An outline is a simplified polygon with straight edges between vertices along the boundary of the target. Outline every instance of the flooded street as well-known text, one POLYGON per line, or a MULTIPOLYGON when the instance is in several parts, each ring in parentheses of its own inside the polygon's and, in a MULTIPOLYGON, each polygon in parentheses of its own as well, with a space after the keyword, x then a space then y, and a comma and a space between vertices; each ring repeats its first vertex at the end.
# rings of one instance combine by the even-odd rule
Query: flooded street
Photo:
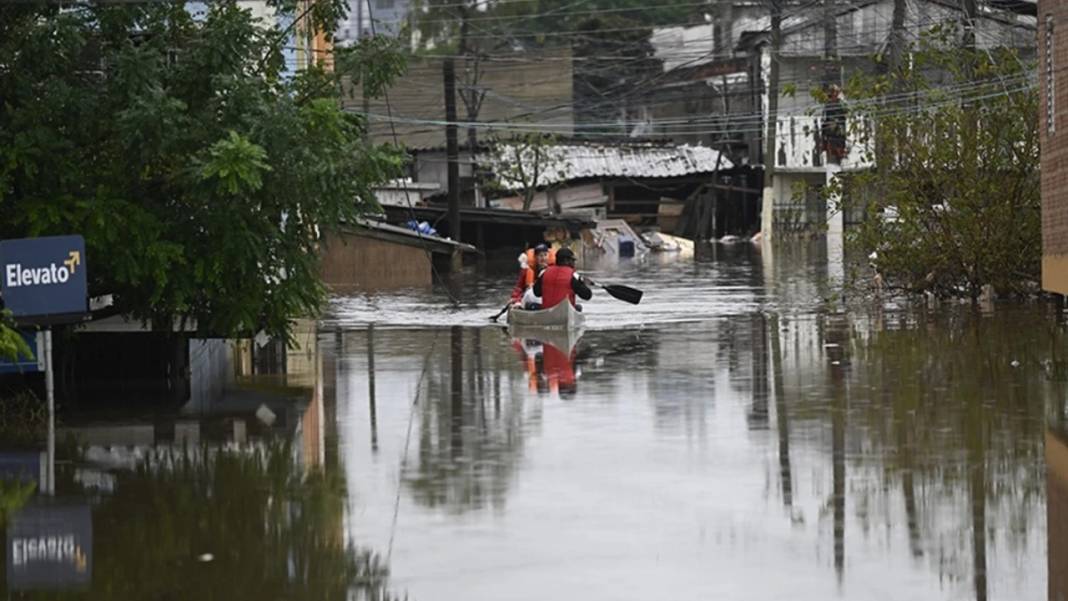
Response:
MULTIPOLYGON (((470 278, 454 291, 461 305, 451 308, 443 291, 337 299, 303 353, 290 353, 284 387, 312 389, 307 402, 279 418, 288 436, 269 435, 224 416, 199 423, 197 439, 182 439, 183 424, 147 426, 156 437, 71 423, 82 446, 60 453, 58 496, 92 508, 92 569, 76 586, 91 598, 160 598, 160 591, 181 591, 175 598, 567 599, 1046 599, 1048 553, 1055 566, 1068 560, 1063 548, 1046 540, 1068 527, 1068 493, 1047 505, 1046 453, 1058 454, 1068 380, 1064 328, 1048 305, 1003 306, 983 313, 958 304, 934 309, 838 309, 818 253, 797 251, 770 258, 744 246, 722 247, 708 260, 590 270, 596 278, 643 288, 646 298, 635 308, 598 293, 586 306, 588 326, 581 336, 513 334, 488 321, 506 295, 512 277, 470 278)), ((1068 491, 1068 468, 1051 472, 1049 486, 1068 491)))

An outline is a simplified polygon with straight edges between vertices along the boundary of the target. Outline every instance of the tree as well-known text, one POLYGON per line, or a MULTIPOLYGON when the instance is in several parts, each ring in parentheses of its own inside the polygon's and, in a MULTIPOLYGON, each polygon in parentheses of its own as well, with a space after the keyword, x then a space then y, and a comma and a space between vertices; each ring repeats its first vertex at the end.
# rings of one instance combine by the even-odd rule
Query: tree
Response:
POLYGON ((496 140, 488 160, 487 168, 491 169, 496 179, 495 184, 487 187, 519 192, 523 199, 522 211, 529 211, 539 188, 548 187, 560 181, 565 174, 566 164, 555 150, 556 139, 553 135, 534 133, 517 134, 506 140, 496 140))
MULTIPOLYGON (((0 238, 82 232, 91 261, 90 294, 113 293, 116 309, 168 331, 175 322, 193 323, 201 334, 245 337, 262 329, 272 335, 287 336, 292 318, 317 312, 326 295, 319 277, 319 229, 353 219, 374 204, 372 186, 401 174, 399 154, 364 143, 365 121, 342 110, 339 99, 344 68, 332 73, 315 64, 297 74, 287 69, 286 46, 294 27, 257 21, 234 1, 201 4, 197 14, 183 1, 168 3, 15 3, 0 8, 0 238)), ((277 23, 310 22, 317 31, 331 31, 346 8, 345 0, 276 0, 277 23)), ((364 80, 395 72, 395 64, 372 55, 364 65, 364 80)), ((359 60, 338 61, 339 66, 359 64, 359 60)))
POLYGON ((33 353, 18 331, 14 329, 14 325, 11 321, 9 311, 0 310, 0 360, 9 360, 13 361, 21 357, 32 357, 33 353))
POLYGON ((1002 295, 1032 292, 1040 273, 1041 256, 1037 92, 1025 83, 1033 67, 1008 48, 986 51, 960 46, 955 29, 938 27, 922 36, 910 60, 878 75, 859 75, 848 83, 846 97, 851 99, 851 133, 878 168, 841 178, 833 185, 850 209, 867 212, 864 222, 851 230, 849 243, 872 258, 887 286, 910 292, 928 292, 941 297, 978 297, 986 284, 1002 295), (902 95, 891 105, 881 100, 892 91, 902 95))

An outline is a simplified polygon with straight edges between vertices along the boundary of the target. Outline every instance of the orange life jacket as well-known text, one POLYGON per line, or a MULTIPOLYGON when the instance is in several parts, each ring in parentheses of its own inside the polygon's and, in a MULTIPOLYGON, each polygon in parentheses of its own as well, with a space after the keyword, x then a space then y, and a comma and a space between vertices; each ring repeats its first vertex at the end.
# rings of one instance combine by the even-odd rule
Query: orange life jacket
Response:
MULTIPOLYGON (((534 269, 536 266, 536 255, 533 248, 526 251, 528 259, 528 264, 529 268, 534 269)), ((548 265, 555 265, 556 252, 556 248, 549 248, 548 255, 548 265)))

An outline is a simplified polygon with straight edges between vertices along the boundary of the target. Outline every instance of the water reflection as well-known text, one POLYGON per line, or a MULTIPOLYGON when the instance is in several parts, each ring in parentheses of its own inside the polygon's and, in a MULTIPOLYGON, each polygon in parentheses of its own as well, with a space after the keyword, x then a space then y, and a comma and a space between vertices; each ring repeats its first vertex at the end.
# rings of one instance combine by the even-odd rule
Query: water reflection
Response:
MULTIPOLYGON (((64 425, 59 441, 75 436, 79 444, 61 446, 55 503, 39 496, 30 475, 39 455, 0 463, 5 534, 25 508, 83 506, 91 509, 91 542, 82 545, 90 581, 78 595, 93 598, 384 598, 393 591, 412 599, 547 599, 580 595, 590 600, 674 597, 705 599, 1060 599, 1066 591, 1063 506, 1068 506, 1068 362, 1063 357, 1064 331, 1043 306, 1000 307, 983 314, 964 308, 863 313, 832 310, 818 269, 807 255, 753 256, 753 249, 723 250, 714 265, 665 266, 661 276, 678 284, 673 297, 650 295, 652 316, 680 314, 658 304, 708 288, 707 277, 735 291, 738 306, 683 323, 634 315, 621 328, 605 321, 578 337, 451 324, 430 328, 368 327, 304 331, 302 347, 274 357, 284 374, 257 382, 222 405, 164 418, 64 425), (269 426, 255 415, 262 404, 277 418, 269 426)), ((5 585, 22 588, 11 569, 5 585)))
POLYGON ((431 368, 428 374, 425 396, 418 402, 416 433, 413 441, 415 461, 405 466, 401 477, 417 503, 431 507, 442 506, 458 512, 489 506, 503 507, 516 467, 522 455, 526 436, 523 426, 527 418, 521 397, 513 387, 502 396, 495 393, 492 399, 487 398, 488 383, 485 368, 490 359, 481 353, 481 333, 454 326, 440 336, 448 338, 448 376, 431 368))
MULTIPOLYGON (((1035 599, 1040 594, 1044 548, 1042 448, 1046 405, 1068 392, 1051 374, 1049 348, 1064 341, 1039 307, 983 315, 962 311, 879 314, 761 312, 738 318, 628 330, 593 330, 576 340, 548 340, 491 329, 462 329, 346 331, 347 349, 367 349, 365 337, 374 335, 377 415, 371 416, 361 394, 348 395, 350 439, 344 457, 362 477, 356 484, 359 508, 352 526, 375 543, 394 539, 393 579, 415 598, 493 598, 488 581, 529 583, 510 592, 515 598, 545 598, 559 581, 576 583, 603 569, 616 575, 584 589, 587 598, 627 598, 671 577, 688 596, 761 599, 789 593, 796 598, 868 598, 880 592, 893 598, 1035 599), (377 425, 380 454, 373 455, 359 442, 372 419, 377 425), (782 575, 773 581, 757 575, 772 564, 782 575), (425 370, 425 385, 416 391, 411 384, 425 370), (399 481, 389 482, 398 464, 402 466, 399 481)), ((362 358, 348 354, 350 391, 367 391, 362 358)))
POLYGON ((578 344, 582 337, 583 331, 561 330, 550 330, 543 328, 530 328, 514 327, 509 330, 513 347, 516 351, 529 379, 529 389, 540 394, 557 394, 564 399, 574 398, 578 388, 578 378, 581 373, 577 363, 578 355, 578 344))
POLYGON ((56 498, 41 494, 37 453, 4 453, 0 475, 0 526, 7 541, 2 555, 6 563, 4 586, 21 598, 63 598, 70 590, 87 599, 394 599, 387 582, 388 568, 378 553, 359 543, 345 528, 348 490, 336 449, 336 386, 325 387, 323 364, 314 330, 306 330, 302 344, 277 357, 281 374, 243 377, 241 386, 212 405, 189 407, 174 415, 126 416, 102 422, 68 423, 57 432, 56 498))

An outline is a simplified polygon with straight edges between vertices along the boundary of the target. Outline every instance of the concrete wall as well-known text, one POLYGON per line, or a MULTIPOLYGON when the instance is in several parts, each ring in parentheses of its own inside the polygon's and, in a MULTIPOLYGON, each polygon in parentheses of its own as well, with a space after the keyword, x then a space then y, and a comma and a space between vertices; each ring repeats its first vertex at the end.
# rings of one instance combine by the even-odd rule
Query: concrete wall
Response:
POLYGON ((432 273, 430 260, 425 251, 419 247, 370 238, 351 232, 330 231, 323 234, 322 275, 324 283, 334 292, 363 292, 414 287, 428 287, 432 285, 432 273))
MULTIPOLYGON (((553 132, 565 137, 569 135, 574 122, 572 105, 573 95, 572 67, 570 51, 565 49, 541 54, 527 54, 498 58, 482 63, 477 87, 487 91, 477 121, 550 123, 559 127, 553 132)), ((442 58, 410 59, 408 71, 389 88, 390 111, 398 121, 392 125, 383 118, 373 118, 370 125, 373 138, 377 143, 393 143, 395 130, 399 143, 413 149, 445 148, 443 73, 442 58)), ((458 92, 467 85, 464 62, 456 59, 457 117, 460 122, 467 120, 467 110, 458 92)), ((358 90, 351 90, 346 84, 346 90, 357 94, 344 99, 346 109, 362 111, 363 103, 358 90)), ((370 112, 381 117, 388 115, 384 99, 371 99, 369 106, 370 112)), ((467 143, 467 128, 460 128, 458 136, 461 146, 467 143)), ((479 141, 486 141, 486 132, 479 131, 479 141)), ((419 177, 418 181, 429 181, 419 177)))
POLYGON ((1068 167, 1068 122, 1065 118, 1068 107, 1068 80, 1065 76, 1065 70, 1068 66, 1068 4, 1060 0, 1039 0, 1039 69, 1038 78, 1040 93, 1039 122, 1041 158, 1042 230, 1043 244, 1042 283, 1045 290, 1068 295, 1068 167))
POLYGON ((775 230, 779 232, 810 232, 822 226, 826 220, 825 202, 816 191, 826 182, 824 173, 787 173, 779 172, 774 175, 774 187, 775 199, 774 212, 775 230))

